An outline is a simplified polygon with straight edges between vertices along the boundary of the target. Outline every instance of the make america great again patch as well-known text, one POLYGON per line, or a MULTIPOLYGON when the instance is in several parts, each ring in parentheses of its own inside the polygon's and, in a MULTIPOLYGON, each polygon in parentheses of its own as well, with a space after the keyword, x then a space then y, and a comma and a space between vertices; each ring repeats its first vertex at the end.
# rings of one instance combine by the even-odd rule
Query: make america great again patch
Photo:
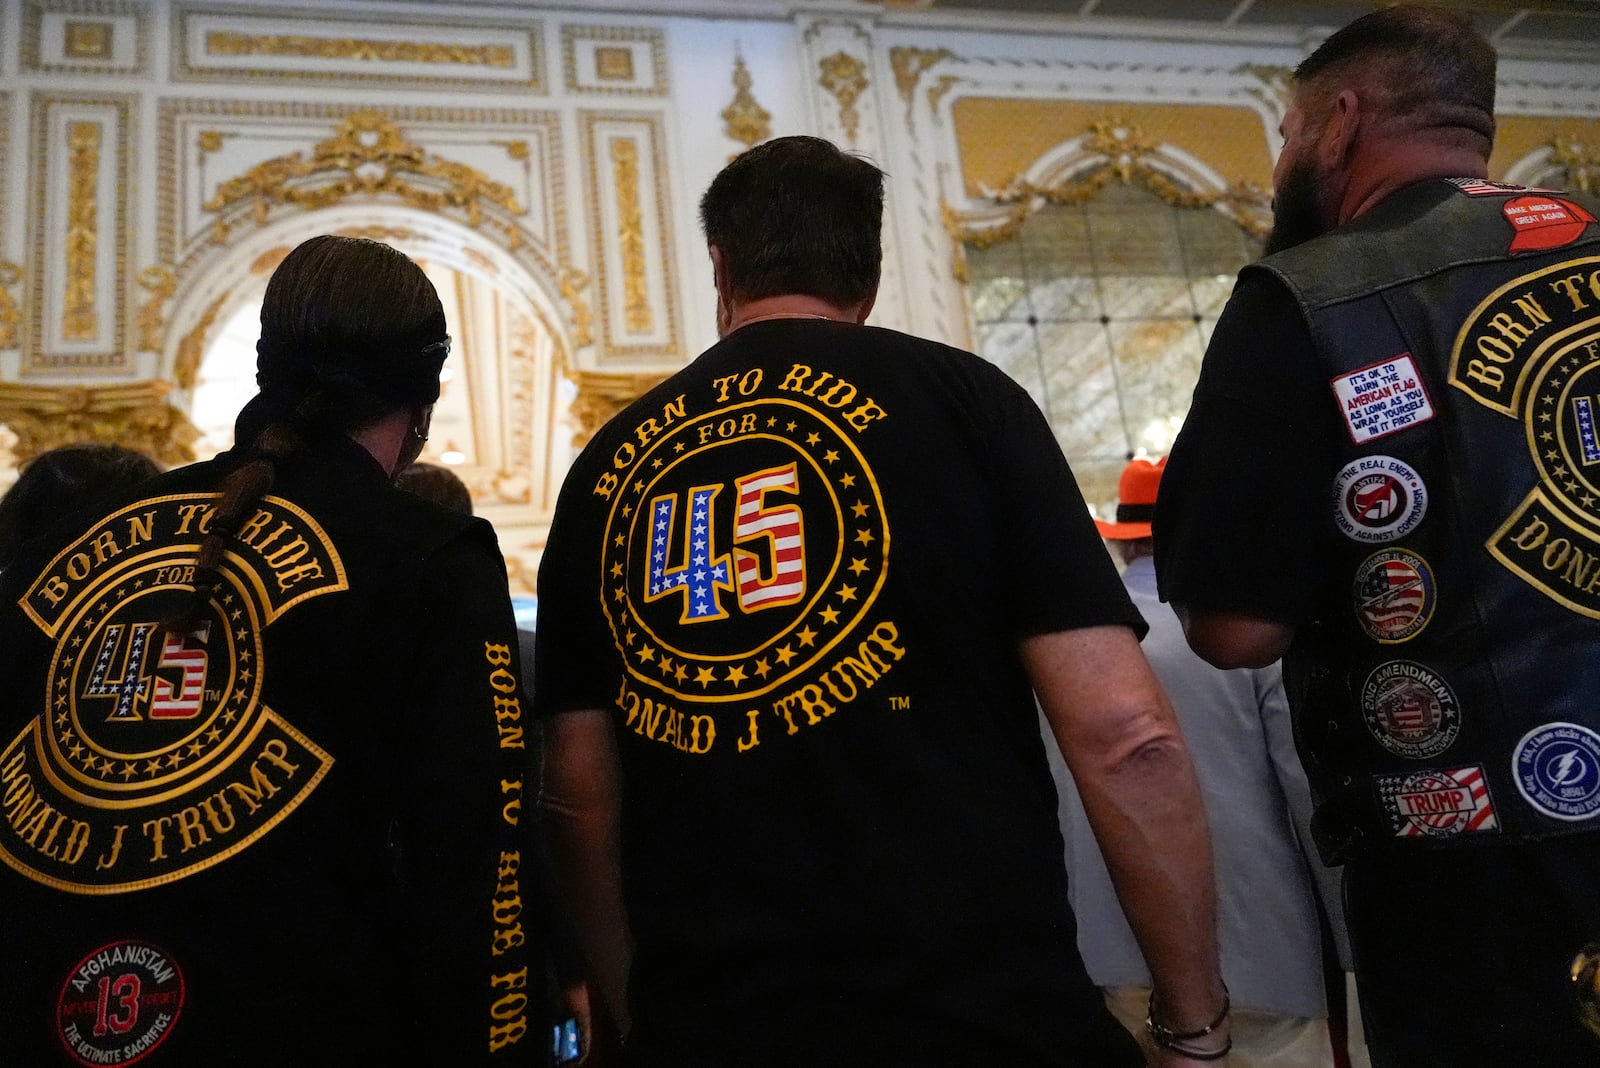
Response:
POLYGON ((37 694, 39 713, 0 751, 0 860, 34 881, 75 893, 112 895, 180 880, 240 852, 276 826, 311 793, 333 763, 332 758, 262 702, 263 630, 309 598, 347 588, 343 565, 325 533, 309 516, 285 500, 268 496, 241 527, 220 569, 223 582, 196 626, 186 634, 167 631, 160 623, 187 602, 198 548, 214 514, 214 494, 191 494, 143 500, 108 516, 53 558, 18 603, 55 646, 44 692, 37 694))
POLYGON ((1522 276, 1495 291, 1476 308, 1457 335, 1451 361, 1451 384, 1487 408, 1522 422, 1538 480, 1486 544, 1493 557, 1514 574, 1570 610, 1600 620, 1600 256, 1575 259, 1522 276))

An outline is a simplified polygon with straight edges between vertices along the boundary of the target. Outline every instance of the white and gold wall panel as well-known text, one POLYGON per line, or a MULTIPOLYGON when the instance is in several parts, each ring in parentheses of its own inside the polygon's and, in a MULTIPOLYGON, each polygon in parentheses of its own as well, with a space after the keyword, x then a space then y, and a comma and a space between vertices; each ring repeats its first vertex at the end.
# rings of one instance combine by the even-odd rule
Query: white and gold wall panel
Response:
POLYGON ((579 121, 593 262, 596 266, 599 358, 658 358, 685 356, 679 335, 675 273, 672 267, 675 247, 667 194, 670 185, 660 115, 653 113, 579 111, 579 121))
POLYGON ((561 33, 564 86, 569 93, 587 93, 646 96, 665 96, 668 92, 666 49, 662 32, 655 28, 613 26, 562 25, 561 33))
POLYGON ((144 74, 148 66, 148 6, 128 0, 24 0, 22 14, 21 66, 24 71, 55 73, 144 74))
POLYGON ((35 209, 30 219, 23 372, 112 369, 126 364, 126 292, 132 135, 136 105, 132 97, 36 93, 30 98, 32 155, 29 193, 35 209))
POLYGON ((257 82, 268 80, 297 81, 339 86, 390 85, 397 87, 544 93, 546 87, 541 22, 458 17, 447 20, 426 17, 308 18, 306 10, 175 6, 172 11, 172 77, 174 81, 257 82))

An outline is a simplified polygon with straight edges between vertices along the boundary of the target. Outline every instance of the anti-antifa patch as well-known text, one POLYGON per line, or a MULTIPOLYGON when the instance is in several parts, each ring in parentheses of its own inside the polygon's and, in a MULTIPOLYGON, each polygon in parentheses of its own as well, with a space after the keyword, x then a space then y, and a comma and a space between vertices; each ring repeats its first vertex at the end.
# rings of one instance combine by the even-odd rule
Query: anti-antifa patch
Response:
POLYGON ((1512 770, 1523 798, 1542 814, 1564 821, 1587 820, 1600 811, 1600 734, 1582 725, 1556 722, 1538 727, 1524 735, 1515 748, 1512 759, 1512 770))
POLYGON ((1339 530, 1347 537, 1360 542, 1379 544, 1396 540, 1412 532, 1423 518, 1427 508, 1427 490, 1419 474, 1407 464, 1391 456, 1374 455, 1358 458, 1342 468, 1334 480, 1334 514, 1339 530))
POLYGON ((184 1004, 185 986, 180 966, 164 951, 138 939, 108 943, 82 959, 67 976, 58 999, 57 1020, 59 1038, 75 1062, 87 1066, 135 1064, 157 1048, 173 1030, 184 1004))
POLYGON ((1594 216, 1584 208, 1567 200, 1541 195, 1523 195, 1508 201, 1502 206, 1502 212, 1515 232, 1509 250, 1513 253, 1552 250, 1570 245, 1582 236, 1588 225, 1596 221, 1594 216))
POLYGON ((1404 659, 1381 664, 1368 675, 1361 692, 1361 706, 1366 724, 1374 739, 1389 752, 1410 759, 1427 759, 1446 751, 1456 738, 1460 727, 1459 705, 1453 692, 1440 676, 1422 664, 1404 659))
POLYGON ((1433 420, 1435 412, 1411 355, 1405 353, 1330 380, 1353 443, 1360 445, 1433 420))
POLYGON ((1373 778, 1382 812, 1396 837, 1451 837, 1469 833, 1498 831, 1498 821, 1481 765, 1460 768, 1422 771, 1404 775, 1380 775, 1373 778))
POLYGON ((1408 641, 1428 625, 1436 604, 1436 587, 1431 568, 1421 556, 1403 549, 1385 549, 1371 555, 1356 570, 1353 593, 1355 613, 1360 624, 1368 636, 1379 642, 1392 644, 1408 641))

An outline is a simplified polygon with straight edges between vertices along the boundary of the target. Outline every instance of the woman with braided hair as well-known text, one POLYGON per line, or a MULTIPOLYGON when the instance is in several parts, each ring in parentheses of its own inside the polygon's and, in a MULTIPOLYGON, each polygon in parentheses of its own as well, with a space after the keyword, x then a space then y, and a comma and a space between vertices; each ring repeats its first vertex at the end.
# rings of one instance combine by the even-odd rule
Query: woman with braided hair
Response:
POLYGON ((449 345, 442 305, 423 271, 398 251, 376 242, 320 236, 294 249, 270 279, 262 310, 256 396, 238 416, 235 449, 124 492, 91 515, 34 540, 0 578, 0 953, 0 1062, 34 1065, 124 1063, 167 1065, 544 1064, 547 1001, 542 894, 535 864, 516 640, 503 563, 490 526, 395 489, 390 479, 420 453, 449 345))

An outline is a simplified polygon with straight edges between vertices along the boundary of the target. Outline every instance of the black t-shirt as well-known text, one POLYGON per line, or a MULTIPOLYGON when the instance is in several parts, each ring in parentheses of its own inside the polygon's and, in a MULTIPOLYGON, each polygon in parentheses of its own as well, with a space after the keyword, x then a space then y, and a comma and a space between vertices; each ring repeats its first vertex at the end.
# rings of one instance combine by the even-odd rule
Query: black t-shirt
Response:
POLYGON ((170 473, 60 529, 4 575, 0 619, 0 772, 7 811, 0 827, 1 1062, 33 1065, 117 1063, 266 1066, 377 1063, 542 1064, 547 1041, 541 887, 532 873, 535 844, 515 636, 504 569, 490 528, 392 488, 373 459, 347 439, 331 437, 281 463, 276 484, 240 526, 223 567, 224 584, 194 632, 180 637, 156 626, 182 598, 230 456, 170 473))
POLYGON ((1162 599, 1207 610, 1241 612, 1293 625, 1304 622, 1319 604, 1337 535, 1327 503, 1327 489, 1341 440, 1338 410, 1325 380, 1318 374, 1308 325, 1283 283, 1263 270, 1242 274, 1211 339, 1189 414, 1172 449, 1157 502, 1154 525, 1156 556, 1162 599))
POLYGON ((611 709, 623 761, 625 890, 637 948, 632 984, 635 1053, 662 1064, 982 1063, 1137 1064, 1125 1037, 1105 1015, 1076 955, 1050 777, 1017 644, 1029 634, 1106 624, 1144 628, 1115 574, 1057 445, 1032 400, 997 369, 969 354, 885 330, 789 318, 745 326, 607 425, 568 475, 541 569, 535 706, 545 716, 583 708, 611 709))

